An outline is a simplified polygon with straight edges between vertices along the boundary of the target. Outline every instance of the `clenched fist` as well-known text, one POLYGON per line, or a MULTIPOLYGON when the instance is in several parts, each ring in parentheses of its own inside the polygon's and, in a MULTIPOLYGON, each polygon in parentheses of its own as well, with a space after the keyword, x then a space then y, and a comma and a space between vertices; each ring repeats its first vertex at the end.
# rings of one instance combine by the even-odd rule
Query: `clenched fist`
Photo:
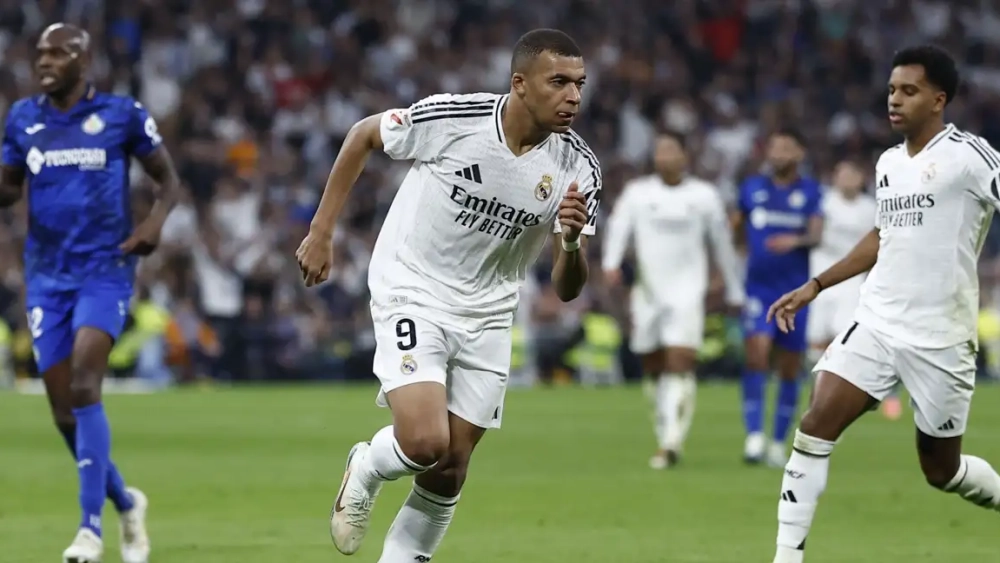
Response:
POLYGON ((327 280, 332 266, 333 256, 333 249, 332 236, 327 234, 320 234, 311 229, 296 252, 296 258, 301 270, 306 287, 314 286, 327 280))
POLYGON ((586 198, 578 189, 578 183, 574 181, 569 187, 558 208, 558 220, 562 228, 563 239, 568 242, 573 242, 577 240, 588 221, 587 205, 586 198))

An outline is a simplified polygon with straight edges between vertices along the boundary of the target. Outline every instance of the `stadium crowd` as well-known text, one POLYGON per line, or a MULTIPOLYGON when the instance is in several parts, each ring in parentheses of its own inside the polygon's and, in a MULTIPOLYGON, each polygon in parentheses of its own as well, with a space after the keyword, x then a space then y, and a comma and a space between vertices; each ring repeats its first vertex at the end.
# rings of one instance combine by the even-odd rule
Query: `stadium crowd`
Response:
MULTIPOLYGON (((987 0, 724 0, 656 1, 550 0, 538 3, 503 0, 166 0, 0 0, 0 106, 34 92, 31 66, 34 42, 43 26, 57 20, 77 21, 91 31, 99 58, 92 63, 93 80, 102 89, 137 96, 157 120, 178 165, 185 188, 183 202, 170 216, 159 251, 142 263, 131 326, 111 362, 124 373, 138 367, 143 377, 167 381, 175 374, 184 381, 205 377, 229 379, 370 377, 372 340, 366 293, 366 270, 370 250, 406 165, 376 157, 359 180, 336 235, 336 267, 332 280, 315 290, 304 289, 294 259, 341 141, 358 118, 438 92, 504 91, 508 88, 510 47, 525 29, 555 26, 572 34, 584 50, 588 75, 583 114, 576 128, 602 161, 605 181, 601 213, 607 215, 626 180, 648 171, 649 150, 656 131, 666 127, 687 135, 694 173, 715 183, 730 201, 743 175, 760 169, 762 140, 779 125, 793 124, 807 136, 809 152, 808 172, 826 180, 839 159, 856 159, 869 170, 880 151, 896 142, 885 118, 885 85, 892 46, 933 40, 961 58, 968 81, 949 118, 1000 147, 1000 34, 1000 7, 987 0)), ((521 310, 530 366, 547 375, 559 371, 567 350, 580 341, 588 314, 612 318, 627 332, 626 299, 604 286, 596 270, 582 299, 564 306, 546 284, 550 266, 543 257, 524 293, 521 310)), ((31 372, 30 340, 23 311, 20 253, 26 228, 23 202, 0 220, 0 312, 10 328, 0 340, 12 352, 19 372, 31 372)), ((1000 229, 993 229, 983 254, 984 311, 991 314, 1000 276, 1000 229)), ((705 354, 726 372, 740 338, 718 318, 714 348, 705 354)), ((135 167, 133 208, 140 216, 150 203, 149 189, 135 167)), ((721 283, 709 299, 721 306, 721 283)), ((636 370, 625 353, 625 373, 636 370)))

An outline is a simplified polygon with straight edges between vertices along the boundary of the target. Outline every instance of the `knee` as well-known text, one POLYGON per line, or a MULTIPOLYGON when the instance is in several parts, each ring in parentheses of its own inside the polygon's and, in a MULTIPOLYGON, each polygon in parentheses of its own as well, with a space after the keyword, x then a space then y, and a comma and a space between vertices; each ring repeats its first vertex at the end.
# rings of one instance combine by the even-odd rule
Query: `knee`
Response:
POLYGON ((450 437, 446 426, 442 431, 431 428, 421 428, 408 433, 404 436, 397 435, 397 440, 402 451, 411 461, 425 467, 434 465, 445 459, 450 443, 450 437))
POLYGON ((70 390, 73 406, 78 407, 87 406, 99 402, 101 394, 101 381, 104 374, 88 369, 78 369, 74 367, 73 373, 70 384, 70 390))
POLYGON ((466 481, 471 453, 460 448, 452 448, 446 453, 432 470, 417 476, 416 483, 421 487, 435 494, 445 497, 458 497, 466 481))

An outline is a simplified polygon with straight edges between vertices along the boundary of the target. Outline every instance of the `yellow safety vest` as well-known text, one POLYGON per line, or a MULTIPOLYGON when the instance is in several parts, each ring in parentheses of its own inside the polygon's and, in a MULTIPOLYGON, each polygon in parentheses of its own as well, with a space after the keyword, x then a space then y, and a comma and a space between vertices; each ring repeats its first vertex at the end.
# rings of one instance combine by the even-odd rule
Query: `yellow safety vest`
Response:
POLYGON ((512 326, 512 336, 511 359, 510 370, 513 371, 523 368, 526 363, 526 339, 524 331, 519 325, 512 326))
POLYGON ((575 367, 585 367, 597 371, 609 371, 614 369, 622 337, 620 330, 614 318, 610 315, 594 313, 587 313, 583 318, 584 340, 578 347, 571 351, 567 363, 575 367))
POLYGON ((148 301, 144 301, 137 304, 133 311, 134 324, 131 329, 122 334, 116 342, 109 357, 109 367, 116 369, 125 369, 134 364, 143 345, 151 338, 164 333, 170 321, 170 315, 166 310, 148 301))

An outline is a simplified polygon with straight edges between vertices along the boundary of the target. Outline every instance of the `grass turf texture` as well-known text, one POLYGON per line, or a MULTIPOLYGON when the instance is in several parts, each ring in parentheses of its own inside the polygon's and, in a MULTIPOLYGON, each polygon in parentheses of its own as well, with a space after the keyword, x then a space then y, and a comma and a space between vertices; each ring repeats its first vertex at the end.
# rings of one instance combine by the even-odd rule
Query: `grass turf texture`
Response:
MULTIPOLYGON (((653 444, 648 405, 638 388, 510 391, 502 430, 488 434, 475 458, 454 524, 434 560, 441 563, 575 562, 739 562, 772 560, 780 470, 741 466, 742 433, 736 386, 703 386, 684 465, 670 472, 654 472, 646 466, 653 444)), ((144 396, 109 396, 106 401, 113 428, 113 456, 127 479, 149 494, 153 563, 376 562, 384 534, 410 485, 404 481, 387 485, 376 506, 370 533, 360 552, 348 560, 335 551, 328 537, 328 516, 349 447, 390 421, 388 412, 374 407, 374 387, 268 387, 176 391, 144 396)), ((808 542, 808 562, 995 562, 999 515, 926 487, 917 465, 910 412, 900 422, 887 422, 873 412, 852 429, 834 452, 830 481, 808 542)), ((0 394, 0 561, 56 561, 73 536, 77 520, 75 468, 51 421, 44 397, 0 394)), ((1000 465, 1000 387, 982 387, 977 394, 965 449, 1000 465)), ((109 502, 105 512, 106 562, 118 562, 117 518, 109 502)))

